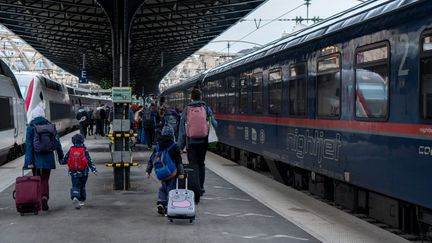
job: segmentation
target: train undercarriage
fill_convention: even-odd
[[[273,160],[260,155],[225,144],[219,143],[214,152],[234,162],[253,170],[270,176],[277,181],[291,187],[309,194],[314,197],[338,208],[344,211],[367,221],[409,240],[425,240],[432,241],[432,210],[381,194],[349,184],[345,182],[279,161]]]

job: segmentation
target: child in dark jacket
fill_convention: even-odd
[[[86,190],[85,188],[88,177],[89,169],[97,176],[98,172],[84,144],[84,138],[81,134],[77,134],[72,137],[72,141],[73,145],[67,153],[63,160],[63,164],[67,164],[69,168],[69,173],[71,177],[72,187],[70,192],[73,203],[75,208],[79,209],[83,206],[86,199]]]
[[[166,214],[166,209],[168,201],[168,195],[169,191],[176,188],[176,178],[183,179],[184,177],[184,172],[180,150],[174,141],[174,130],[169,126],[164,126],[162,130],[160,139],[155,147],[153,152],[148,163],[146,171],[149,178],[154,166],[156,168],[155,164],[158,159],[158,155],[165,162],[163,163],[168,163],[168,159],[164,156],[162,151],[168,150],[167,155],[168,153],[169,157],[175,165],[176,169],[172,174],[165,179],[161,179],[161,186],[158,193],[157,209],[158,213],[162,215]],[[159,178],[160,174],[158,175],[156,171],[155,172]]]

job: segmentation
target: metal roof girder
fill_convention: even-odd
[[[237,17],[234,18],[226,18],[214,20],[210,20],[202,22],[197,22],[191,21],[188,19],[180,20],[178,21],[183,22],[179,24],[175,23],[177,22],[177,20],[173,21],[170,21],[170,24],[176,24],[174,25],[169,25],[169,27],[183,26],[187,26],[193,24],[193,25],[210,24],[216,24],[222,22],[236,22],[240,19]],[[139,27],[135,27],[135,29],[133,27],[133,31],[137,28],[139,29],[143,29],[145,28],[146,30],[154,28],[156,29],[158,27],[153,27],[152,25],[152,28],[140,26]],[[182,23],[186,21],[190,21],[187,23]]]
[[[21,12],[17,12],[13,13],[0,9],[0,13],[9,14],[13,15],[24,16],[29,17],[35,19],[39,19],[56,20],[62,20],[66,21],[77,22],[88,25],[93,25],[95,26],[101,24],[100,22],[79,21],[75,20],[65,19],[54,19],[50,17],[38,15],[33,15]],[[1,5],[0,3],[0,7],[1,9]]]
[[[245,0],[237,0],[237,2],[235,3],[230,3],[228,4],[224,3],[220,5],[218,5],[208,6],[208,5],[200,7],[195,7],[187,9],[182,10],[178,10],[175,12],[187,12],[191,10],[189,9],[196,10],[205,10],[225,8],[232,7],[243,6],[245,5],[257,3],[257,6],[264,1],[260,0],[248,0],[245,4]],[[163,3],[158,3],[153,5],[151,4],[143,4],[141,8],[142,10],[146,9],[150,9],[153,6],[157,7],[158,6],[165,4]],[[197,1],[192,0],[190,1],[181,1],[182,5],[177,6],[185,6],[184,4],[188,2],[193,3],[197,3]],[[257,7],[255,6],[251,8],[248,8],[245,10],[249,12],[253,9]],[[135,17],[139,18],[140,17],[141,17],[139,12]],[[168,5],[172,5],[172,2],[168,2],[170,3],[165,3]],[[168,12],[159,12],[162,14]],[[230,2],[236,2],[231,0]],[[202,3],[205,1],[199,1]]]
[[[94,32],[98,32],[100,34],[104,34],[103,32],[99,32],[102,29],[97,29],[87,28],[83,29],[82,27],[76,28],[78,27],[68,26],[59,26],[58,24],[46,23],[41,23],[35,22],[25,19],[21,20],[16,18],[10,18],[3,16],[0,15],[0,19],[1,19],[9,21],[14,21],[25,24],[39,25],[43,25],[55,27],[60,28],[60,27],[73,29],[86,30]],[[110,35],[110,31],[106,33]],[[34,28],[39,28],[37,27],[36,27]]]
[[[187,20],[203,18],[207,18],[206,19],[214,17],[224,18],[227,15],[234,15],[245,12],[250,12],[249,10],[241,9],[240,10],[232,11],[230,11],[221,16],[221,13],[206,14],[204,11],[204,13],[198,12],[196,16],[190,16],[185,19]],[[149,16],[136,16],[135,19],[134,25],[146,24],[155,23],[156,23],[161,20],[157,20],[145,21],[139,21],[143,19],[143,18],[147,19],[149,19],[145,17],[151,17]],[[180,18],[174,18],[170,19],[171,22],[175,21],[179,21],[183,20],[184,22],[184,19]],[[244,15],[242,15],[238,17],[239,19]]]

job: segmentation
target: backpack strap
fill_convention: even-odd
[[[176,144],[174,141],[166,150],[166,152],[169,152]]]

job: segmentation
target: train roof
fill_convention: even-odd
[[[0,66],[3,74],[11,79],[11,80],[19,98],[23,98],[22,97],[21,91],[20,91],[18,82],[14,74],[7,64],[4,61],[0,60]]]
[[[209,71],[210,70],[207,70],[203,72],[193,76],[190,78],[182,82],[177,83],[170,87],[161,94],[164,94],[179,90],[183,90],[194,86],[197,82],[205,78],[205,77]]]
[[[369,1],[337,14],[309,27],[298,31],[269,43],[256,51],[238,58],[214,68],[208,70],[208,75],[214,75],[239,66],[243,65],[285,50],[290,49],[310,41],[318,39],[352,27],[362,23],[376,19],[385,15],[390,14],[405,8],[422,2],[426,2],[428,0],[375,0],[373,1]]]

